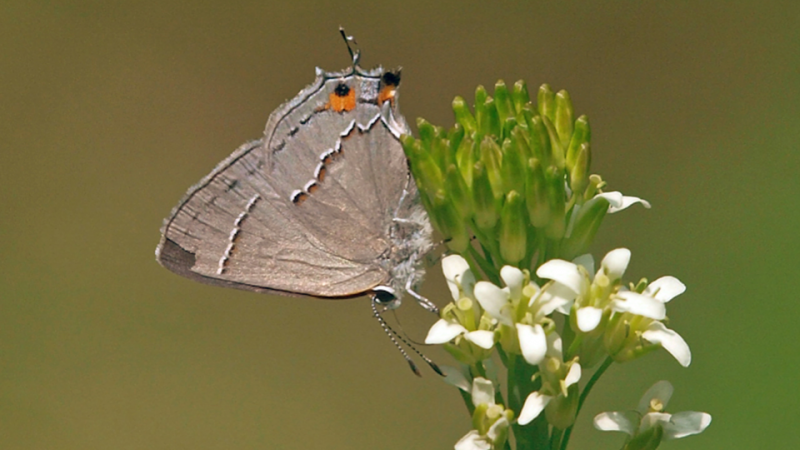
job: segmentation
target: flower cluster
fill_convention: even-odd
[[[449,131],[418,119],[419,140],[407,135],[401,138],[420,196],[432,222],[452,254],[441,261],[453,301],[440,310],[440,319],[431,327],[425,342],[442,345],[461,365],[445,369],[446,381],[459,387],[473,419],[473,429],[456,444],[458,450],[510,449],[509,432],[517,449],[565,449],[576,418],[588,393],[609,366],[635,359],[659,348],[667,350],[684,368],[691,363],[691,353],[684,339],[666,326],[666,303],[685,291],[685,285],[670,275],[649,282],[646,278],[633,283],[624,279],[632,253],[625,247],[609,251],[596,269],[592,256],[586,253],[606,215],[638,203],[649,209],[647,201],[604,190],[606,184],[599,175],[591,174],[590,124],[584,115],[574,119],[571,100],[565,90],[556,94],[545,84],[539,89],[535,106],[530,100],[525,82],[517,82],[511,90],[500,80],[491,98],[483,87],[476,89],[474,115],[460,96],[452,102],[457,124]],[[613,413],[597,416],[597,428],[627,431],[631,437],[625,449],[655,449],[661,440],[701,432],[711,419],[703,413],[668,416],[656,402],[635,414]],[[499,357],[508,378],[501,384],[493,363]]]
[[[518,355],[528,364],[539,368],[533,377],[539,381],[539,390],[529,393],[519,413],[518,422],[525,426],[545,411],[548,423],[562,430],[572,425],[578,408],[578,385],[583,367],[591,367],[600,360],[610,357],[619,362],[629,361],[659,347],[666,348],[683,366],[688,366],[691,358],[688,346],[682,338],[663,324],[666,317],[665,303],[684,291],[685,287],[675,277],[663,277],[649,284],[643,281],[636,286],[626,287],[621,280],[630,259],[630,250],[622,248],[608,252],[595,274],[591,255],[577,257],[575,261],[551,260],[539,267],[536,274],[541,278],[551,280],[541,287],[530,278],[530,274],[515,267],[505,266],[500,272],[504,287],[484,281],[477,282],[466,260],[457,255],[446,256],[442,262],[443,270],[454,301],[442,309],[441,318],[431,327],[425,342],[429,344],[442,344],[459,362],[472,369],[470,373],[482,373],[481,365],[491,357],[496,345],[506,359]],[[564,316],[571,339],[569,350],[565,353],[553,314],[558,313]]]

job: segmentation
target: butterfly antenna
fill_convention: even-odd
[[[406,360],[410,366],[412,370],[417,376],[421,376],[421,374],[405,350],[400,344],[398,340],[408,346],[416,354],[427,363],[432,370],[441,376],[446,376],[435,362],[422,353],[410,342],[412,340],[405,338],[390,327],[383,317],[381,313],[387,311],[386,307],[380,312],[377,307],[380,302],[377,297],[373,297],[372,306],[374,316],[380,323],[384,331]]]
[[[384,331],[392,342],[400,352],[409,365],[414,374],[420,377],[422,376],[416,365],[405,350],[400,344],[395,337],[397,334],[386,322],[378,310],[377,305],[380,301],[374,295],[371,303],[374,316],[378,321]]]
[[[358,66],[360,59],[360,51],[357,47],[358,45],[353,36],[348,36],[345,32],[344,28],[340,26],[339,29],[340,33],[346,44],[354,66]],[[351,47],[351,41],[354,44]],[[352,48],[355,47],[355,50]]]
[[[411,349],[422,359],[438,374],[442,376],[446,376],[445,375],[438,366],[438,365],[425,355],[416,348],[413,344],[422,345],[428,345],[423,343],[418,343],[414,341],[403,331],[401,325],[401,330],[406,336],[406,338],[393,329],[389,328],[390,331],[401,341]],[[395,318],[397,319],[396,313]],[[399,325],[399,319],[398,322]]]

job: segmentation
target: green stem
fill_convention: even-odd
[[[565,360],[570,360],[573,356],[577,354],[582,342],[584,335],[582,334],[577,334],[567,350]],[[565,323],[565,328],[570,327],[569,323]],[[565,320],[566,321],[570,320],[568,316]]]
[[[609,356],[598,369],[594,373],[585,387],[579,398],[578,406],[576,412],[575,419],[577,419],[578,414],[579,414],[584,403],[594,385],[613,362],[613,359]],[[574,423],[565,430],[560,450],[566,450],[572,430],[574,426]]]
[[[556,429],[558,428],[553,427],[551,437],[550,443],[550,447],[548,447],[552,450],[556,450],[560,447],[561,440],[563,437],[562,430]]]

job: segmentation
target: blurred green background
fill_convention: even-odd
[[[314,66],[337,71],[350,63],[337,26],[355,35],[363,51],[362,65],[404,66],[401,107],[410,122],[420,115],[439,125],[452,125],[451,99],[459,93],[471,100],[476,85],[525,78],[533,88],[544,82],[570,91],[577,113],[592,120],[594,167],[616,189],[651,200],[651,211],[638,207],[607,219],[594,248],[596,258],[621,245],[633,250],[630,278],[676,275],[689,289],[669,305],[671,324],[691,345],[695,361],[684,370],[665,351],[609,370],[594,391],[578,423],[570,448],[618,448],[624,436],[594,431],[590,419],[601,410],[630,409],[653,382],[668,378],[676,387],[670,411],[702,410],[714,416],[705,434],[663,445],[674,449],[800,448],[797,341],[800,310],[799,221],[800,6],[795,2],[548,2],[204,2],[5,1],[0,5],[0,206],[0,447],[4,449],[257,449],[450,448],[471,426],[458,394],[429,370],[421,380],[413,376],[371,316],[367,299],[337,302],[270,297],[200,285],[171,274],[153,260],[161,222],[187,189],[244,141],[259,137],[270,112],[314,79]],[[434,318],[408,304],[398,314],[411,335],[421,339]],[[442,305],[447,299],[438,267],[432,268],[423,292]],[[442,363],[449,359],[435,349],[428,352]]]

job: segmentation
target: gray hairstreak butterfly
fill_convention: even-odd
[[[430,223],[420,200],[398,137],[410,131],[397,106],[401,70],[364,69],[359,66],[359,51],[350,47],[351,38],[343,33],[354,64],[342,72],[329,73],[318,69],[315,81],[269,115],[263,138],[242,145],[187,192],[165,221],[155,258],[164,267],[187,278],[214,285],[274,294],[339,299],[371,295],[374,313],[386,330],[375,304],[390,308],[398,306],[403,292],[410,292],[426,310],[436,311],[436,306],[413,291],[424,275],[422,258],[432,247]]]

